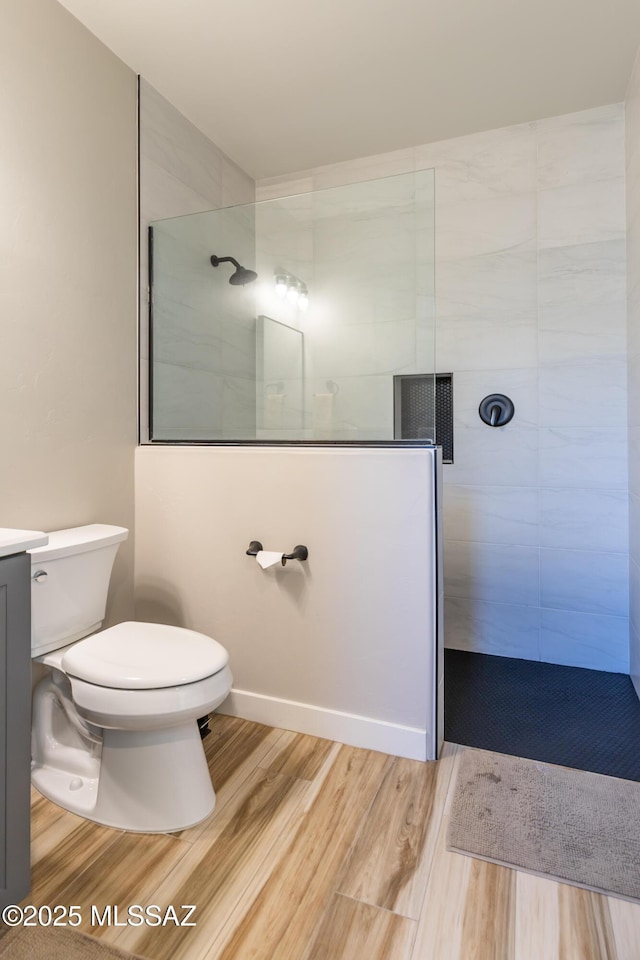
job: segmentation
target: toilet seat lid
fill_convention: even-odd
[[[209,636],[187,629],[161,624],[138,622],[124,622],[77,642],[64,653],[61,666],[68,675],[100,686],[122,689],[147,689],[177,686],[198,681],[217,673],[228,664],[228,654],[224,647]]]

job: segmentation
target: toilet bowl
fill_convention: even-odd
[[[50,533],[48,546],[32,550],[32,657],[48,670],[34,690],[32,736],[32,783],[40,793],[69,811],[108,826],[136,832],[171,832],[195,825],[211,813],[216,799],[196,719],[221,704],[233,684],[226,650],[212,638],[197,632],[169,625],[128,621],[101,631],[109,580],[119,543],[127,537],[127,529],[103,525],[93,525]]]

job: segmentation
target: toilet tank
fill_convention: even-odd
[[[119,544],[128,537],[128,529],[116,526],[93,524],[49,533],[48,545],[30,550],[31,563],[32,658],[69,644],[99,629],[104,618],[109,584],[113,565]]]

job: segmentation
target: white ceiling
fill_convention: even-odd
[[[62,4],[126,62],[152,84],[253,177],[260,178],[623,100],[640,38],[640,0],[225,0],[61,0]]]

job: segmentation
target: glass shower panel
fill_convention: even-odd
[[[153,223],[150,233],[152,273],[152,437],[153,441],[230,442],[378,442],[399,439],[435,439],[434,415],[420,424],[419,437],[397,437],[394,376],[423,374],[434,390],[434,186],[432,169]],[[254,280],[242,268],[257,272]]]
[[[254,205],[245,205],[157,222],[150,227],[151,317],[151,424],[153,440],[214,442],[229,439],[255,439],[256,319],[254,298],[247,287],[230,285],[228,281],[232,271],[227,262],[214,269],[210,257],[231,254],[241,263],[252,265],[255,255]]]

